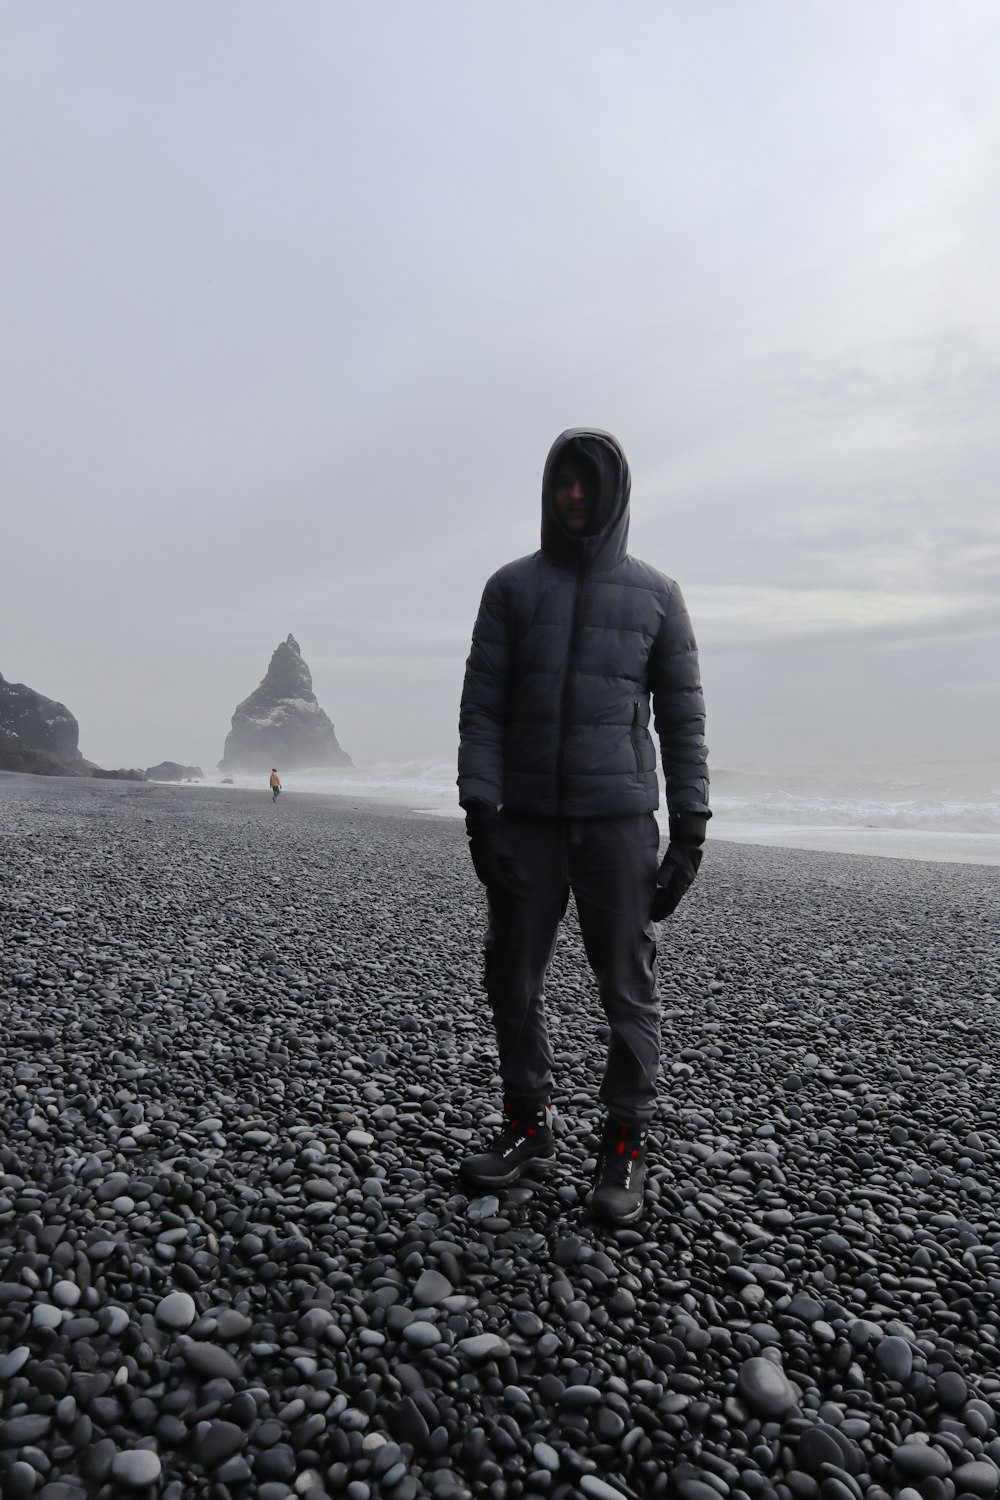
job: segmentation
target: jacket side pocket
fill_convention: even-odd
[[[633,714],[631,730],[631,739],[635,762],[636,776],[641,779],[643,772],[640,737],[643,731],[640,722],[640,701],[635,699],[633,707]]]

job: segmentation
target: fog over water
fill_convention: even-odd
[[[715,6],[674,3],[381,7],[243,4],[56,4],[0,7],[0,165],[7,215],[0,249],[3,542],[0,673],[65,702],[80,720],[83,754],[104,765],[148,765],[167,757],[214,771],[234,707],[258,684],[276,644],[293,631],[342,744],[358,764],[453,766],[462,670],[483,582],[500,563],[537,547],[542,461],[560,429],[590,423],[618,433],[633,469],[631,550],[681,581],[700,640],[719,813],[749,818],[783,790],[752,779],[755,766],[797,777],[802,816],[819,776],[864,803],[867,763],[882,780],[948,761],[925,801],[977,801],[968,831],[989,833],[1000,744],[1000,95],[995,86],[1000,10],[989,0]]]
[[[904,769],[881,762],[756,763],[739,770],[717,767],[714,773],[712,839],[905,858],[1000,865],[1000,777],[994,762],[941,760],[909,763]],[[332,795],[356,802],[382,801],[438,816],[460,818],[453,762],[378,762],[353,768],[285,773],[281,807],[304,796]],[[183,789],[197,796],[202,785],[260,791],[262,807],[270,804],[263,776],[214,773],[200,783],[186,782]],[[661,831],[666,834],[665,818],[660,810]]]

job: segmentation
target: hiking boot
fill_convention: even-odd
[[[595,1183],[590,1206],[595,1216],[614,1224],[629,1224],[642,1215],[646,1165],[648,1127],[646,1122],[608,1120],[604,1126],[595,1174]]]
[[[505,1122],[500,1132],[487,1151],[468,1158],[462,1164],[462,1175],[470,1183],[483,1189],[513,1184],[534,1163],[546,1161],[554,1155],[554,1141],[551,1105],[506,1097],[504,1101]]]

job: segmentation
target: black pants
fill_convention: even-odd
[[[586,955],[598,982],[600,999],[612,1033],[600,1096],[612,1117],[646,1121],[654,1115],[660,1046],[660,997],[656,979],[657,932],[649,916],[658,870],[658,828],[652,814],[605,819],[532,819],[504,814],[504,823],[511,846],[529,875],[533,889],[523,900],[490,890],[484,983],[492,1006],[505,1094],[540,1103],[551,1098],[553,1057],[546,1028],[543,998],[544,976],[554,950],[559,923],[567,908],[570,889],[574,894]]]

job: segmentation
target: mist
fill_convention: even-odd
[[[701,646],[713,764],[763,757],[988,756],[1000,752],[1000,428],[1000,98],[994,85],[1000,14],[990,2],[721,6],[669,4],[376,7],[235,5],[140,7],[113,0],[99,7],[2,7],[0,162],[8,214],[1,250],[4,543],[0,672],[68,705],[79,721],[83,754],[104,765],[147,765],[164,758],[215,767],[235,705],[257,685],[278,642],[293,631],[344,749],[359,763],[453,757],[464,660],[482,587],[491,571],[538,546],[541,469],[551,440],[568,425],[608,427],[620,438],[634,473],[630,550],[681,582]]]

